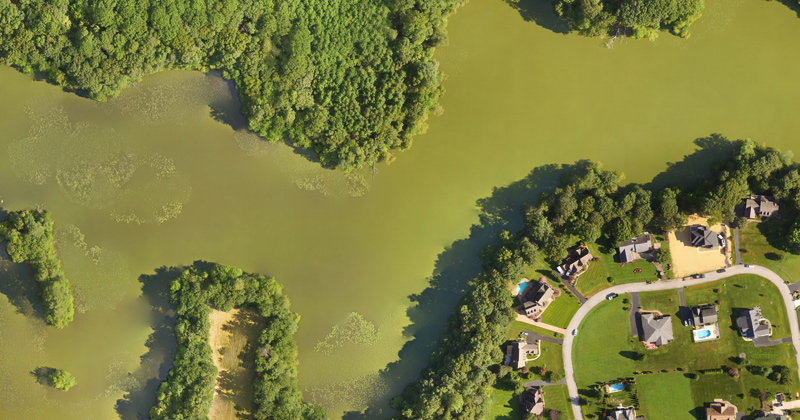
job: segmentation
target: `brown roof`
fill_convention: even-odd
[[[522,408],[525,413],[530,413],[538,416],[543,414],[545,406],[544,393],[540,388],[530,388],[520,395],[520,401],[522,405]]]
[[[719,399],[715,399],[706,410],[707,420],[735,420],[738,411],[736,406],[727,401]]]

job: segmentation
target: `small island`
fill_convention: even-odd
[[[62,391],[67,391],[76,385],[77,381],[70,373],[65,370],[55,369],[49,373],[49,378],[53,386],[58,389]]]

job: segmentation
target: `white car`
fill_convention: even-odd
[[[573,329],[572,331],[572,335],[575,336],[577,335],[577,329]]]

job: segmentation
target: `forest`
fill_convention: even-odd
[[[150,418],[154,420],[171,420],[208,418],[218,373],[212,359],[212,350],[209,343],[211,307],[228,312],[235,307],[251,308],[263,317],[265,326],[259,337],[255,365],[253,418],[257,420],[324,420],[328,418],[322,409],[303,402],[297,383],[297,347],[293,337],[297,327],[298,316],[290,310],[288,299],[282,294],[282,286],[273,278],[245,273],[241,269],[214,264],[207,268],[191,267],[170,283],[170,302],[175,306],[178,316],[175,327],[178,346],[168,378],[157,389],[156,404],[150,409]]]
[[[7,251],[12,261],[16,263],[26,262],[30,264],[40,289],[38,296],[43,309],[46,322],[60,329],[64,327],[73,320],[74,312],[74,302],[71,284],[62,270],[61,263],[56,254],[53,232],[53,222],[50,212],[41,210],[32,211],[24,210],[9,213],[7,218],[0,225],[0,237],[5,240]]]
[[[793,161],[793,156],[748,140],[736,141],[730,156],[711,164],[711,175],[687,188],[669,187],[654,191],[635,184],[622,187],[623,174],[603,169],[597,162],[578,161],[554,191],[543,193],[538,202],[523,207],[524,227],[516,233],[501,231],[497,243],[482,250],[483,272],[470,282],[471,288],[459,303],[445,333],[431,355],[428,365],[417,379],[392,401],[396,420],[463,419],[482,419],[491,403],[492,387],[500,373],[497,365],[504,358],[500,347],[505,340],[510,323],[513,318],[511,284],[521,277],[526,266],[542,260],[553,265],[565,257],[567,249],[578,243],[593,243],[603,236],[614,242],[621,242],[646,229],[665,231],[680,226],[688,214],[697,213],[711,216],[709,223],[726,222],[736,226],[744,222],[734,212],[734,207],[749,193],[772,195],[781,201],[781,217],[788,220],[790,241],[785,246],[786,251],[800,254],[800,164]]]
[[[376,162],[392,160],[394,151],[410,148],[414,136],[425,131],[428,115],[439,108],[443,77],[433,51],[447,44],[446,20],[465,0],[388,0],[384,2],[296,0],[277,1],[229,0],[203,1],[187,0],[0,0],[0,63],[43,76],[55,84],[102,101],[117,94],[146,75],[166,69],[220,70],[225,78],[233,80],[241,99],[241,108],[250,129],[271,142],[285,141],[298,148],[313,149],[322,165],[348,171]],[[633,38],[649,37],[663,27],[686,37],[690,23],[699,17],[703,7],[703,0],[644,1],[554,0],[555,13],[571,22],[573,29],[587,36],[601,36],[629,29]]]

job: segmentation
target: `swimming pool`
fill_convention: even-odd
[[[526,281],[524,281],[520,283],[517,288],[517,294],[521,294],[527,288],[528,284],[528,282]]]
[[[624,389],[624,385],[621,383],[615,383],[617,384],[613,384],[609,385],[609,390],[608,392],[610,393],[622,391]]]
[[[707,338],[711,336],[711,331],[707,330],[708,329],[704,329],[697,332],[697,337],[701,339]]]

